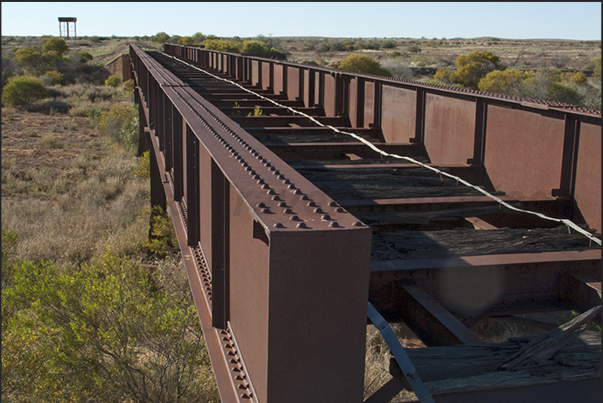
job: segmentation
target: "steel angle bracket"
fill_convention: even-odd
[[[401,369],[404,376],[410,385],[413,391],[421,403],[436,403],[417,373],[415,368],[407,354],[387,322],[369,301],[368,303],[368,317],[380,332],[386,342],[396,361]]]

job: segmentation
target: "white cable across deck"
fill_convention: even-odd
[[[492,194],[481,188],[466,181],[459,177],[450,174],[416,160],[412,158],[386,152],[380,149],[370,142],[359,136],[353,133],[342,131],[330,125],[326,125],[311,116],[287,106],[281,104],[244,87],[236,82],[217,76],[207,71],[190,64],[172,56],[165,54],[170,57],[193,68],[209,75],[219,80],[230,83],[253,95],[270,102],[277,106],[290,110],[294,113],[305,117],[322,127],[328,128],[337,133],[347,135],[352,137],[366,145],[376,152],[384,156],[405,160],[435,172],[443,176],[451,178],[464,185],[474,189],[488,197],[494,200],[502,206],[514,211],[534,215],[542,219],[561,223],[567,226],[570,233],[572,229],[588,238],[592,242],[602,245],[601,240],[568,219],[559,219],[547,216],[543,214],[515,207],[509,204]]]

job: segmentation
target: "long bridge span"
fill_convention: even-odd
[[[516,402],[599,401],[601,393],[600,341],[579,332],[591,321],[600,325],[601,285],[601,112],[563,104],[530,100],[352,73],[244,55],[166,44],[162,52],[146,52],[131,44],[129,53],[140,113],[140,152],[151,151],[151,203],[171,213],[222,402],[325,402],[389,402],[403,389],[414,391],[420,402]],[[391,351],[390,380],[370,396],[364,396],[366,331],[371,322],[381,331]],[[541,331],[517,342],[489,343],[472,330],[485,317],[525,323]],[[404,322],[426,347],[414,349],[403,348],[388,324]],[[572,310],[582,315],[561,327],[529,314]]]

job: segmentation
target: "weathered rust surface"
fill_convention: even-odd
[[[402,143],[410,142],[415,137],[416,131],[416,103],[417,99],[416,92],[412,90],[403,88],[399,88],[385,85],[382,90],[383,103],[382,107],[381,126],[385,142]]]
[[[434,94],[427,94],[425,102],[425,116],[424,143],[431,162],[437,164],[460,164],[467,163],[473,156],[475,121],[476,114],[475,103]]]
[[[553,195],[553,189],[558,189],[561,175],[565,124],[563,119],[529,112],[529,111],[512,109],[495,106],[489,106],[484,164],[494,186],[510,195],[523,198],[549,196]]]
[[[187,213],[179,212],[178,216],[186,221],[186,230],[178,230],[188,248],[195,248],[205,264],[209,283],[206,295],[207,305],[198,303],[197,308],[211,312],[211,326],[229,334],[229,344],[242,359],[236,370],[248,373],[249,391],[239,395],[235,379],[217,378],[223,400],[253,398],[259,401],[287,401],[294,402],[346,400],[357,401],[362,395],[364,351],[370,229],[359,222],[227,117],[154,60],[132,47],[133,64],[148,80],[141,83],[141,107],[148,107],[159,131],[153,132],[152,141],[157,153],[154,163],[162,174],[174,178],[176,172],[165,163],[169,159],[178,160],[186,154],[186,191],[180,200],[171,199],[169,204],[183,203]],[[186,133],[186,146],[180,150],[172,149],[179,134],[172,131],[173,113],[179,114]],[[311,362],[312,371],[295,364],[303,358]],[[347,354],[337,354],[331,340],[337,340]],[[346,323],[341,326],[329,326],[334,315]],[[212,360],[219,360],[220,351],[212,351]],[[337,371],[342,367],[349,367],[350,371]],[[307,254],[308,246],[315,253]],[[217,66],[227,65],[219,60]],[[290,346],[297,346],[293,353]]]
[[[600,302],[601,249],[555,223],[502,208],[490,199],[433,173],[428,175],[404,161],[381,156],[357,141],[281,110],[264,100],[159,53],[149,55],[133,48],[131,53],[138,87],[137,98],[153,145],[158,169],[154,182],[155,203],[160,204],[162,185],[172,212],[223,401],[292,402],[361,401],[367,299],[390,321],[406,320],[428,345],[480,342],[467,326],[483,317],[574,309],[584,310]],[[219,76],[233,79],[267,97],[369,140],[386,151],[415,158],[471,181],[511,204],[562,218],[572,218],[584,228],[600,231],[600,113],[563,104],[549,103],[350,73],[280,61],[166,44],[165,52]],[[247,117],[256,107],[265,108],[263,117]],[[452,229],[454,245],[445,239],[443,229]],[[398,386],[392,385],[379,395],[386,396]],[[478,394],[463,394],[469,400]]]
[[[601,233],[601,173],[602,169],[601,164],[601,126],[587,123],[582,123],[580,127],[579,142],[576,165],[574,190],[573,194],[576,204],[577,209],[576,213],[580,213],[591,228],[596,229]]]

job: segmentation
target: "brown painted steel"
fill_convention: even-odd
[[[577,402],[592,403],[599,402],[601,397],[601,379],[595,379],[593,380],[583,380],[571,382],[558,382],[547,384],[526,386],[514,388],[509,388],[440,395],[434,396],[436,403],[506,403],[510,402],[517,403],[526,403],[539,402],[556,403]]]
[[[429,345],[480,342],[459,320],[561,309],[583,309],[600,301],[600,249],[574,251],[371,261],[371,230],[348,211],[369,211],[474,208],[494,203],[487,197],[462,197],[365,200],[333,200],[295,170],[293,166],[309,166],[304,160],[380,159],[379,155],[358,142],[339,142],[325,136],[324,142],[303,143],[267,142],[265,135],[329,135],[327,128],[305,127],[307,121],[278,110],[270,103],[222,82],[205,85],[206,74],[180,66],[171,72],[155,58],[133,46],[130,51],[141,114],[141,132],[150,134],[155,174],[151,182],[154,204],[167,197],[223,402],[360,402],[362,398],[367,299],[388,319],[413,321]],[[489,190],[506,192],[500,199],[586,224],[600,233],[601,116],[599,112],[556,103],[529,100],[350,73],[280,61],[166,44],[164,52],[220,76],[235,79],[266,97],[307,112],[328,124],[372,138],[381,149],[402,155],[419,156]],[[482,228],[542,225],[524,216],[500,212],[467,217]],[[408,169],[401,161],[380,160],[379,168]],[[369,165],[328,163],[323,166],[367,170]],[[265,107],[264,117],[246,117],[256,107]],[[239,109],[243,117],[228,117]],[[496,391],[495,396],[506,396],[508,391]],[[474,399],[480,392],[462,397]]]
[[[395,318],[396,312],[403,309],[396,294],[400,292],[398,282],[418,285],[456,316],[461,317],[500,315],[567,309],[580,309],[578,305],[572,305],[558,293],[565,279],[565,273],[585,273],[597,281],[601,279],[601,250],[588,250],[580,252],[553,252],[431,258],[422,258],[401,260],[371,261],[371,283],[370,300],[386,318]]]
[[[359,222],[227,117],[154,61],[132,46],[133,63],[139,70],[146,69],[151,78],[148,87],[155,89],[145,100],[151,104],[157,126],[165,129],[152,138],[162,156],[173,135],[167,129],[168,110],[178,112],[186,129],[186,154],[187,190],[183,202],[186,207],[186,246],[199,249],[203,261],[207,262],[212,294],[211,307],[213,325],[230,331],[253,391],[251,396],[261,402],[282,401],[295,402],[344,400],[355,401],[361,400],[364,354],[364,333],[368,287],[368,259],[370,248],[370,229]],[[221,394],[236,390],[233,382],[217,377]],[[161,172],[166,170],[165,160],[158,155],[155,160]],[[334,316],[346,324],[335,328],[330,324]],[[227,188],[230,202],[227,210],[222,209],[226,202],[224,196]],[[303,358],[309,362],[310,367],[294,365]],[[341,354],[333,348],[333,339],[345,353]],[[338,371],[342,366],[350,369],[344,372]]]

